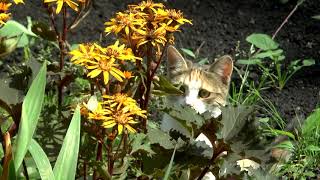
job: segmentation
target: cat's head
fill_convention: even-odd
[[[188,60],[183,58],[183,56],[179,53],[175,47],[169,45],[167,52],[167,59],[168,75],[173,84],[181,84],[181,90],[184,91],[184,95],[170,98],[176,103],[189,105],[199,113],[203,113],[207,111],[211,112],[213,117],[218,117],[221,113],[220,106],[225,106],[228,93],[231,76],[233,69],[233,62],[231,56],[223,56],[210,65],[201,65],[195,64]]]

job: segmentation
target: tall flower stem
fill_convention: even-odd
[[[102,142],[100,141],[98,141],[98,145],[96,157],[96,161],[101,161],[102,159]],[[93,178],[94,180],[97,179],[97,173],[95,169],[93,173]]]
[[[143,96],[144,99],[141,99],[143,103],[142,104],[142,109],[147,110],[148,108],[148,103],[151,89],[151,85],[152,81],[151,76],[150,77],[152,68],[151,66],[153,61],[153,48],[151,42],[148,42],[147,47],[147,62],[146,79],[146,90],[144,95]],[[143,128],[146,133],[147,125],[147,120],[144,118],[142,119],[143,123]]]

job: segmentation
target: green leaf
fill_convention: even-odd
[[[200,59],[198,63],[199,65],[203,65],[207,63],[209,63],[209,61],[207,57],[205,58]]]
[[[154,89],[153,92],[154,94],[163,95],[182,95],[183,93],[180,89],[176,87],[164,76],[159,76],[159,81],[153,81],[154,85]]]
[[[263,58],[270,57],[272,59],[273,57],[277,57],[281,55],[283,52],[283,50],[282,49],[279,49],[275,50],[270,50],[259,53],[254,56],[254,58]]]
[[[222,118],[221,122],[223,126],[222,131],[221,129],[222,136],[225,140],[226,141],[230,140],[240,132],[242,128],[245,124],[247,122],[247,118],[249,114],[253,111],[253,107],[241,106],[236,107],[228,106],[230,107],[226,107],[222,108]]]
[[[173,141],[171,141],[171,138],[168,133],[166,133],[158,129],[149,128],[148,131],[147,135],[149,139],[151,144],[158,144],[164,148],[167,149],[173,149],[174,147]]]
[[[155,153],[151,148],[151,143],[148,141],[147,136],[146,134],[139,133],[137,134],[131,135],[132,139],[133,139],[131,145],[132,149],[130,154],[132,154],[139,151],[144,151],[151,155],[154,155]]]
[[[43,63],[42,67],[34,80],[31,85],[23,102],[21,120],[18,132],[17,139],[17,144],[14,159],[15,166],[17,171],[19,168],[27,151],[29,145],[35,130],[40,114],[44,98],[45,89],[46,81],[46,63]]]
[[[263,50],[273,50],[278,48],[279,47],[278,43],[277,43],[273,40],[272,39],[269,35],[263,34],[254,34],[256,33],[252,34],[246,38],[246,41]]]
[[[190,50],[185,48],[181,48],[181,49],[183,52],[184,53],[189,56],[195,58],[196,58],[195,54]]]
[[[27,46],[29,43],[29,39],[27,35],[28,34],[23,33],[25,34],[21,34],[23,35],[19,36],[19,40],[17,46],[17,48],[19,48]]]
[[[318,151],[316,152],[320,151],[320,147],[318,146],[312,145],[308,145],[306,148],[307,151]]]
[[[167,104],[167,108],[166,112],[173,118],[177,120],[181,123],[183,123],[187,125],[188,127],[192,127],[194,125],[197,127],[195,128],[200,128],[205,122],[206,121],[204,117],[203,116],[198,114],[194,109],[188,106],[185,106],[173,104]]]
[[[1,57],[5,56],[15,50],[19,41],[19,38],[17,37],[12,37],[8,38],[2,38],[0,44],[0,55]]]
[[[293,135],[291,132],[279,130],[277,129],[272,129],[271,132],[278,136],[279,135],[283,135],[288,137],[292,139],[295,139],[294,133]]]
[[[32,139],[28,150],[31,154],[37,166],[40,175],[42,180],[55,180],[55,179],[50,162],[48,158],[43,150],[39,144],[33,139]]]
[[[303,60],[302,64],[303,62],[303,66],[311,66],[315,64],[315,60],[313,59],[307,59]]]
[[[17,180],[17,175],[15,169],[14,161],[11,160],[9,164],[9,167],[8,180]]]
[[[280,143],[273,147],[276,148],[285,149],[291,151],[289,152],[294,152],[294,148],[295,150],[293,143],[290,141],[284,141]]]
[[[34,36],[34,37],[38,36],[31,31],[30,31],[24,26],[18,22],[13,20],[10,20],[5,23],[5,24],[0,30],[0,36],[3,37],[11,37],[18,36],[24,33],[30,36]]]
[[[261,64],[262,63],[261,59],[240,59],[236,61],[237,64],[248,65],[252,65]]]
[[[320,20],[320,15],[316,15],[314,16],[311,17],[318,20]]]
[[[173,162],[177,146],[177,144],[174,149],[173,154],[172,154],[170,162],[167,169],[165,173],[165,175],[163,179],[164,180],[168,180],[169,178],[170,173],[173,165]]]
[[[81,125],[80,107],[78,106],[75,111],[65,137],[59,154],[53,170],[56,180],[71,179],[75,179],[75,175],[76,171],[78,157],[80,141],[80,123]]]
[[[302,136],[305,137],[313,137],[315,132],[320,129],[320,120],[319,122],[320,116],[320,108],[318,108],[308,117],[307,118],[302,126]]]

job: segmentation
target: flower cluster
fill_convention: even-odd
[[[78,2],[76,2],[72,0],[44,0],[44,3],[51,3],[56,2],[57,5],[56,10],[56,14],[59,14],[63,6],[67,5],[68,6],[75,11],[78,11],[79,7],[79,3],[81,5],[85,4],[86,0],[75,0]]]
[[[8,3],[7,1],[4,1],[0,2],[0,25],[6,24],[4,23],[9,20],[11,16],[11,13],[8,13],[9,9],[12,4],[13,3]],[[14,2],[15,4],[24,3],[23,0],[14,0]]]
[[[116,126],[118,130],[118,134],[122,134],[124,128],[125,129],[132,133],[137,131],[130,125],[138,122],[134,119],[138,116],[146,119],[146,111],[139,108],[136,102],[133,98],[127,96],[127,94],[118,93],[109,97],[108,95],[103,96],[104,100],[103,102],[96,102],[94,106],[87,104],[84,105],[88,111],[88,118],[93,120],[102,121],[102,127],[107,128],[112,128]]]
[[[183,12],[172,9],[166,9],[162,3],[154,3],[150,0],[146,0],[137,5],[129,5],[127,11],[123,12],[118,12],[115,18],[113,18],[108,22],[105,23],[106,26],[105,31],[107,34],[114,33],[120,37],[124,42],[132,47],[132,49],[136,49],[137,51],[149,42],[155,47],[157,48],[157,52],[159,52],[161,46],[164,46],[167,41],[173,42],[173,36],[169,35],[174,32],[179,31],[180,26],[186,23],[192,24],[191,21],[183,17]]]
[[[124,78],[128,78],[128,79],[132,77],[130,72],[124,72],[119,69],[119,61],[125,63],[122,61],[130,61],[134,62],[137,60],[141,60],[141,58],[134,56],[130,48],[125,48],[125,45],[119,45],[119,41],[116,41],[115,44],[109,46],[105,48],[95,43],[93,44],[80,44],[78,49],[71,51],[70,53],[72,56],[71,61],[76,64],[84,66],[90,72],[86,75],[91,78],[94,78],[101,74],[103,75],[104,83],[107,84],[109,83],[110,75],[112,75],[118,81],[122,82]]]

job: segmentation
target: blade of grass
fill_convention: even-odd
[[[178,145],[176,145],[173,152],[170,162],[167,169],[165,173],[165,175],[163,179],[164,180],[168,180],[169,178],[170,173],[172,168],[174,158],[177,146]]]
[[[37,166],[40,175],[42,180],[55,180],[55,179],[50,162],[48,158],[43,150],[39,144],[33,139],[32,138],[30,145],[28,149],[32,156]]]
[[[75,111],[70,124],[65,138],[64,139],[62,147],[59,154],[55,165],[53,170],[54,174],[56,180],[73,179],[75,179],[76,168],[77,164],[79,148],[80,140],[80,122],[81,118],[80,113],[80,107],[78,106]]]
[[[45,89],[46,81],[46,63],[43,63],[42,67],[36,77],[33,81],[27,93],[23,102],[22,109],[21,121],[19,127],[17,138],[17,143],[16,150],[14,156],[14,161],[15,167],[17,172],[21,164],[26,153],[31,140],[35,130],[40,114],[44,98]]]

